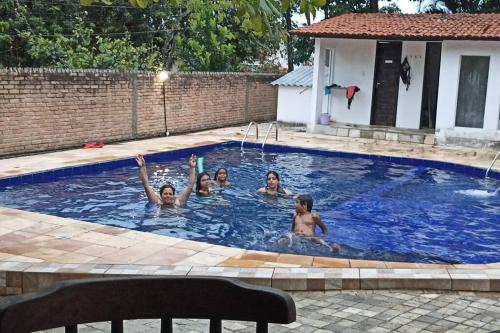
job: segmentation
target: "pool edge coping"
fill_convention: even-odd
[[[500,291],[500,263],[494,263],[495,267],[484,269],[477,269],[472,266],[480,267],[484,264],[470,264],[468,268],[453,268],[444,270],[440,269],[400,268],[359,268],[283,267],[250,268],[214,266],[192,266],[185,276],[190,276],[192,270],[204,272],[213,276],[230,276],[260,284],[269,285],[287,290],[327,290],[350,289],[424,289],[447,290],[480,291]],[[95,273],[88,271],[71,272],[71,269],[65,271],[64,267],[72,264],[60,264],[47,262],[37,269],[42,264],[30,264],[23,270],[4,270],[4,265],[10,261],[0,260],[0,281],[6,281],[5,286],[0,285],[0,291],[17,293],[20,280],[23,287],[29,280],[34,279],[41,282],[40,288],[49,280],[56,279],[62,275],[75,277],[83,275],[98,276],[105,276],[126,275],[131,273],[131,269],[123,269],[123,264],[114,265],[109,263],[111,269],[100,273]],[[407,157],[400,157],[394,155],[359,153],[334,149],[314,148],[299,146],[281,145],[279,146],[303,149],[313,149],[328,152],[342,152],[356,155],[394,157],[406,159],[417,159],[427,162],[436,162],[437,160]],[[272,270],[272,274],[264,276],[250,276],[250,272],[257,274],[261,269]],[[101,163],[133,158],[129,156],[113,159],[100,158]],[[147,272],[142,269],[153,265],[133,265],[141,268],[135,275],[143,275]],[[214,145],[237,140],[231,139],[220,139],[215,141]],[[203,143],[184,147],[189,149],[208,145]],[[240,272],[230,270],[240,269],[248,275],[238,276]],[[461,163],[440,161],[444,163],[449,163],[467,166]],[[353,271],[344,270],[357,270],[358,275],[351,276]],[[352,272],[346,277],[342,276],[343,272]],[[22,292],[30,291],[30,288],[21,288]],[[66,166],[71,167],[84,165],[84,163]],[[53,270],[56,265],[61,265],[59,270]],[[433,273],[442,275],[433,279]],[[475,165],[475,168],[485,169],[483,167]],[[148,154],[162,153],[157,151]],[[22,265],[27,263],[15,262]],[[30,172],[37,173],[42,171]]]
[[[35,291],[59,281],[78,278],[101,278],[121,276],[177,276],[181,277],[196,276],[211,276],[235,278],[247,283],[278,288],[289,291],[367,290],[424,290],[449,291],[500,292],[500,268],[494,269],[391,269],[369,268],[329,268],[311,267],[291,268],[287,267],[265,268],[245,268],[213,266],[172,266],[129,264],[97,264],[95,268],[87,269],[74,269],[72,264],[42,263],[33,264],[1,261],[0,266],[0,276],[3,276],[6,282],[5,286],[0,286],[0,295],[9,295]]]

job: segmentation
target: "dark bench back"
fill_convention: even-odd
[[[112,321],[112,332],[122,332],[122,320],[162,318],[161,332],[172,332],[172,318],[210,319],[210,332],[221,332],[221,320],[257,321],[257,332],[267,332],[267,323],[290,323],[296,320],[295,305],[291,297],[281,290],[265,287],[258,287],[227,278],[189,277],[182,278],[166,277],[140,277],[136,278],[112,278],[77,280],[63,282],[43,291],[12,297],[0,303],[0,333],[24,333],[66,326],[66,332],[77,332],[77,324],[107,321]]]

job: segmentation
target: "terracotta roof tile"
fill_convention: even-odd
[[[350,13],[324,20],[315,24],[290,31],[291,34],[318,37],[366,39],[426,40],[500,40],[500,14],[395,14],[373,13],[366,14]]]

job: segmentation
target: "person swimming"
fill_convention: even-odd
[[[327,236],[328,232],[328,229],[326,225],[316,213],[312,213],[313,203],[313,199],[310,195],[305,194],[297,196],[295,203],[295,214],[292,220],[291,231],[296,235],[315,242],[325,246],[332,252],[336,252],[340,251],[340,246],[336,244],[329,245],[323,238]],[[316,227],[319,227],[321,231],[321,236],[316,236],[315,231]]]
[[[212,182],[211,181],[209,174],[206,172],[201,172],[198,176],[196,182],[196,195],[201,196],[208,196],[212,193],[210,186]]]
[[[157,205],[179,207],[185,205],[192,191],[195,182],[196,174],[196,155],[191,155],[188,162],[189,168],[189,174],[188,183],[177,199],[175,196],[175,190],[174,186],[170,184],[166,184],[161,187],[159,191],[160,195],[156,194],[149,183],[145,159],[143,155],[139,154],[136,157],[136,161],[139,167],[140,177],[146,194],[149,201]]]
[[[215,185],[222,186],[220,187],[226,186],[230,186],[231,183],[228,180],[228,173],[226,168],[219,168],[215,173],[214,178],[212,182]]]
[[[280,184],[280,178],[277,172],[275,171],[269,171],[266,175],[266,181],[267,183],[266,187],[259,188],[257,192],[260,193],[272,195],[279,195],[277,194],[286,195],[292,195],[293,193],[287,189],[281,187]]]

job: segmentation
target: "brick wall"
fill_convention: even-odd
[[[127,73],[114,71],[81,70],[21,69],[0,69],[0,156],[38,152],[79,146],[83,143],[101,141],[110,142],[165,135],[164,119],[163,86],[154,73],[142,72]],[[278,76],[267,74],[216,73],[176,73],[165,84],[165,104],[168,131],[173,134],[246,123],[250,121],[267,121],[276,119],[277,88],[268,84]]]

